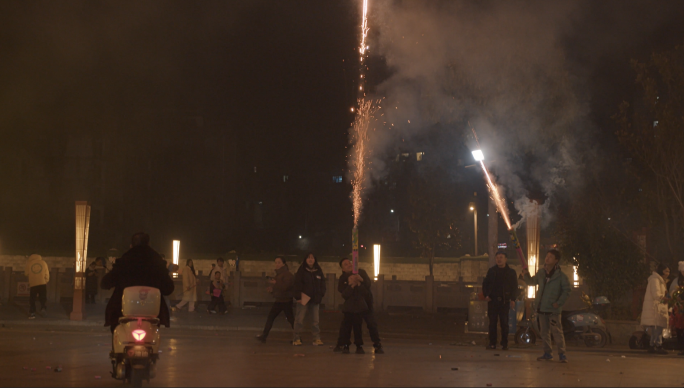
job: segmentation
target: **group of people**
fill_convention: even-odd
[[[269,313],[263,332],[255,338],[259,341],[265,343],[276,319],[282,311],[293,330],[293,346],[302,346],[302,333],[306,316],[310,317],[314,347],[323,345],[320,334],[320,305],[326,292],[326,281],[323,271],[314,254],[308,254],[294,276],[290,271],[286,261],[282,256],[274,258],[275,277],[269,279],[270,285],[268,290],[276,300]],[[353,331],[357,354],[364,354],[362,332],[362,322],[366,322],[376,354],[384,354],[373,310],[373,301],[370,278],[362,268],[355,272],[350,259],[344,258],[338,263],[343,272],[338,283],[338,290],[344,299],[343,310],[344,314],[334,352],[350,353],[351,337]]]
[[[209,275],[210,282],[205,292],[210,298],[210,303],[208,304],[207,311],[212,314],[220,313],[225,315],[228,311],[225,299],[225,295],[228,289],[228,275],[224,267],[225,262],[223,258],[218,258],[216,264],[212,264],[212,269]],[[194,312],[196,306],[198,289],[197,272],[194,267],[193,259],[188,259],[184,268],[180,271],[183,287],[183,294],[181,302],[172,307],[172,311],[177,311],[188,305],[188,312]]]
[[[279,256],[274,259],[275,277],[269,278],[270,285],[268,289],[275,301],[270,311],[263,331],[256,339],[262,343],[266,341],[276,318],[283,312],[293,331],[293,346],[302,346],[302,334],[305,318],[310,316],[314,346],[322,345],[319,316],[321,304],[326,293],[326,278],[314,254],[308,254],[295,274],[291,273],[285,258]],[[103,289],[115,289],[107,305],[105,323],[113,332],[121,315],[121,297],[125,288],[132,286],[148,286],[158,288],[163,296],[168,297],[175,289],[170,273],[179,270],[167,264],[162,256],[149,246],[149,235],[137,232],[132,238],[131,247],[102,278],[101,285]],[[526,284],[537,288],[534,304],[544,346],[544,354],[537,360],[552,361],[552,337],[556,344],[560,362],[568,363],[560,313],[571,292],[570,282],[559,266],[561,253],[553,248],[547,252],[543,267],[533,277],[525,267],[522,274]],[[677,276],[668,284],[670,269],[661,263],[649,277],[642,308],[641,325],[647,327],[650,333],[649,353],[667,354],[662,345],[664,329],[669,328],[675,330],[680,348],[684,349],[684,260],[678,263]],[[349,259],[343,258],[338,262],[342,272],[338,284],[338,291],[344,300],[343,316],[334,352],[350,353],[352,331],[357,354],[363,354],[362,323],[366,322],[376,355],[384,353],[379,334],[374,312],[370,278],[362,268],[355,271]],[[487,349],[494,350],[497,346],[497,325],[501,327],[501,350],[508,350],[508,326],[509,312],[519,295],[518,278],[515,271],[507,265],[507,253],[501,251],[496,253],[496,265],[489,269],[483,282],[482,295],[488,303],[489,329],[489,342]],[[50,279],[48,266],[39,254],[31,254],[25,268],[30,288],[30,320],[36,317],[36,301],[40,302],[42,315],[46,312],[47,284]],[[211,282],[206,292],[212,297],[208,309],[210,313],[227,312],[224,296],[229,276],[220,257],[210,273]],[[193,262],[190,258],[182,271],[183,299],[172,309],[176,310],[188,305],[189,311],[194,311],[197,298],[197,275]],[[92,301],[95,293],[92,289],[97,269],[106,269],[106,261],[99,258],[85,270],[87,299]],[[169,328],[170,316],[169,306],[165,303],[160,306],[159,322]]]
[[[661,262],[649,278],[642,307],[641,325],[646,327],[650,333],[649,353],[658,354],[669,354],[663,347],[663,333],[666,328],[675,331],[679,347],[682,351],[677,355],[684,356],[684,261],[679,261],[678,266],[678,273],[668,286],[668,279],[671,273],[670,268]],[[672,306],[672,312],[670,315],[670,306]]]
[[[538,286],[534,303],[540,326],[540,332],[544,345],[544,354],[537,359],[540,361],[553,361],[551,336],[556,343],[560,362],[567,363],[565,340],[562,327],[561,314],[563,307],[571,292],[571,287],[567,275],[563,273],[559,265],[561,255],[559,251],[552,249],[547,252],[544,262],[544,266],[533,277],[527,268],[523,269],[523,279],[529,286]],[[519,295],[518,280],[515,271],[507,265],[507,254],[501,251],[496,253],[496,265],[490,268],[483,282],[483,295],[488,302],[489,330],[489,344],[486,348],[492,350],[496,349],[497,335],[497,323],[501,328],[501,342],[502,350],[508,350],[509,312]]]

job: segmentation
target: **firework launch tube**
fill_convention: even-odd
[[[358,250],[359,246],[358,233],[358,229],[359,228],[355,227],[352,230],[352,258],[353,270],[353,274],[358,274]]]
[[[526,258],[525,258],[522,250],[516,233],[514,228],[510,228],[512,229],[509,229],[510,238],[513,243],[518,255],[518,257],[521,263],[523,270],[528,270],[528,266]]]

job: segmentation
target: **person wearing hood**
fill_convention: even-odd
[[[483,293],[488,303],[489,329],[489,344],[487,348],[492,350],[496,349],[497,334],[497,322],[501,327],[501,342],[502,350],[508,350],[509,316],[509,306],[513,309],[519,292],[518,287],[518,282],[515,270],[509,267],[507,263],[507,253],[500,251],[495,254],[496,265],[489,269],[483,283]]]
[[[668,352],[662,348],[663,330],[667,327],[668,321],[668,303],[666,281],[670,274],[670,270],[665,264],[659,264],[657,268],[648,279],[648,283],[642,307],[641,324],[649,329],[651,336],[648,352],[655,354],[668,354]]]
[[[293,346],[302,346],[300,334],[303,328],[304,320],[309,311],[312,321],[312,328],[313,342],[314,346],[324,345],[320,338],[319,315],[319,308],[326,291],[326,284],[322,269],[314,255],[311,253],[307,255],[305,260],[296,273],[294,281],[294,296],[296,300],[296,305]]]
[[[30,289],[30,302],[29,319],[35,319],[36,315],[36,299],[40,300],[41,308],[41,315],[46,314],[47,290],[47,283],[49,282],[50,276],[48,267],[41,255],[33,254],[29,256],[25,269],[25,275],[28,277]]]
[[[187,259],[185,267],[182,272],[183,294],[182,301],[172,308],[174,312],[188,304],[188,312],[195,312],[195,305],[197,298],[197,278],[192,259]]]
[[[153,287],[159,289],[162,296],[168,296],[174,292],[174,284],[171,278],[165,262],[159,254],[149,246],[149,235],[141,232],[133,235],[131,241],[131,247],[121,258],[117,259],[111,271],[104,276],[101,281],[101,288],[106,290],[115,288],[105,310],[105,326],[110,326],[112,334],[119,323],[119,318],[123,316],[122,311],[122,301],[124,289],[128,287],[139,286]],[[170,326],[170,316],[168,307],[165,303],[161,303],[158,318],[161,325]]]
[[[568,277],[562,271],[559,265],[561,255],[559,251],[552,249],[547,252],[544,262],[544,267],[533,276],[530,275],[529,270],[523,269],[523,275],[528,286],[537,286],[535,304],[540,325],[541,336],[544,344],[544,354],[536,359],[539,361],[553,361],[552,350],[552,335],[558,349],[560,363],[568,363],[561,317],[562,309],[570,295],[571,289]]]
[[[276,299],[270,311],[262,334],[258,335],[256,338],[259,342],[265,343],[271,329],[275,320],[281,312],[284,312],[287,320],[294,330],[293,298],[294,294],[294,277],[290,271],[284,258],[280,257],[276,257],[274,261],[276,274],[275,278],[269,280],[271,285],[267,290]]]

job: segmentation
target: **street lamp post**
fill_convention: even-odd
[[[477,216],[477,208],[475,203],[471,202],[469,206],[470,210],[473,211],[474,215],[474,255],[478,257],[478,237]]]

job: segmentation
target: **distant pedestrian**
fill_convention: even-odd
[[[92,261],[85,271],[86,285],[86,303],[95,303],[95,297],[97,294],[99,286],[98,282],[97,269],[96,271],[97,266],[96,261]]]
[[[641,324],[649,329],[651,338],[648,353],[657,354],[669,354],[666,350],[662,348],[663,330],[668,326],[668,303],[666,281],[670,274],[670,270],[665,264],[659,264],[657,268],[648,279],[648,283],[642,307]]]
[[[269,280],[271,286],[267,288],[268,292],[276,299],[270,311],[262,334],[256,337],[258,341],[265,343],[274,322],[282,311],[285,315],[287,320],[294,330],[293,298],[294,296],[294,275],[290,272],[288,267],[284,258],[276,257],[274,261],[276,277]]]
[[[214,280],[214,274],[217,272],[221,273],[220,274],[220,280],[225,284],[229,283],[228,282],[228,273],[227,275],[226,270],[224,267],[224,259],[220,257],[216,260],[217,262],[215,267],[212,263],[212,269],[210,273],[210,279]]]
[[[219,312],[224,314],[227,313],[227,308],[225,304],[224,297],[225,285],[221,279],[219,272],[214,272],[214,280],[210,284],[208,292],[211,298],[211,301],[208,307],[208,312],[213,314],[217,314],[217,307]]]
[[[552,249],[547,252],[544,263],[544,267],[531,277],[528,270],[523,269],[523,275],[528,286],[537,286],[535,304],[540,325],[541,334],[544,344],[544,354],[537,359],[540,361],[548,361],[553,360],[551,335],[558,348],[560,362],[567,363],[566,349],[561,317],[562,309],[570,294],[571,289],[568,277],[562,271],[559,265],[561,255],[559,251]]]
[[[324,296],[326,292],[326,285],[323,272],[317,260],[314,255],[310,253],[297,271],[294,282],[294,296],[296,300],[296,307],[293,345],[298,346],[302,345],[300,336],[307,313],[311,316],[312,325],[313,345],[318,346],[323,345],[320,335],[319,316],[319,308]]]
[[[169,320],[174,322],[178,319],[173,316],[173,309],[171,305],[171,295],[164,295],[163,298],[165,304],[166,304],[169,315]],[[163,260],[165,264],[169,277],[173,280],[173,272],[175,272],[173,269],[173,263],[168,261],[165,256],[165,254],[159,254]]]
[[[497,334],[497,324],[500,324],[501,330],[501,342],[502,350],[508,350],[509,316],[509,308],[514,309],[516,300],[519,292],[518,287],[518,281],[515,270],[509,267],[507,263],[507,253],[500,251],[495,255],[496,265],[489,269],[483,283],[483,293],[488,303],[489,331],[489,344],[487,349],[493,350],[496,349]]]
[[[678,272],[677,276],[673,281],[670,287],[670,298],[676,298],[673,314],[671,318],[671,327],[675,329],[676,334],[680,350],[679,356],[684,356],[684,261],[680,261],[678,264]]]
[[[176,311],[188,304],[188,312],[195,312],[195,305],[197,298],[197,278],[192,259],[188,259],[181,275],[183,284],[183,294],[182,301],[175,306],[172,310]]]
[[[358,275],[361,281],[360,285],[366,288],[364,293],[364,298],[367,308],[364,312],[360,313],[361,321],[356,318],[349,320],[341,325],[340,331],[336,347],[334,348],[334,352],[345,351],[344,345],[349,345],[351,336],[346,334],[348,329],[349,322],[351,322],[355,340],[355,345],[357,345],[357,352],[363,352],[358,347],[363,345],[362,330],[362,321],[365,321],[373,344],[375,354],[384,354],[384,350],[382,346],[377,323],[374,312],[374,304],[373,295],[371,291],[371,282],[370,278],[365,270],[358,268]],[[343,294],[349,285],[349,277],[353,275],[353,264],[347,258],[343,258],[340,262],[340,266],[343,272],[338,282],[338,291]]]
[[[340,330],[338,341],[338,347],[342,346],[342,353],[348,354],[351,343],[351,334],[353,329],[354,335],[354,343],[356,346],[356,354],[364,354],[363,345],[362,330],[363,314],[369,311],[367,299],[370,292],[369,281],[364,280],[359,269],[359,274],[353,274],[353,264],[346,258],[342,258],[339,263],[344,273],[340,278],[338,284],[338,289],[345,301],[342,310],[344,315]]]
[[[41,315],[45,315],[46,311],[47,293],[47,283],[49,282],[50,276],[48,267],[41,255],[35,254],[31,254],[28,260],[25,269],[25,275],[28,277],[30,289],[30,302],[29,319],[35,319],[36,313],[36,299],[38,299],[41,305]]]
[[[219,257],[216,261],[216,265],[212,264],[212,268],[209,275],[210,275],[209,279],[212,280],[214,279],[214,273],[220,272],[221,280],[224,284],[226,288],[224,292],[224,299],[229,296],[229,289],[228,285],[230,284],[229,274],[230,275],[228,268],[224,267],[225,263],[223,258]],[[228,298],[227,305],[230,305],[230,298]]]

